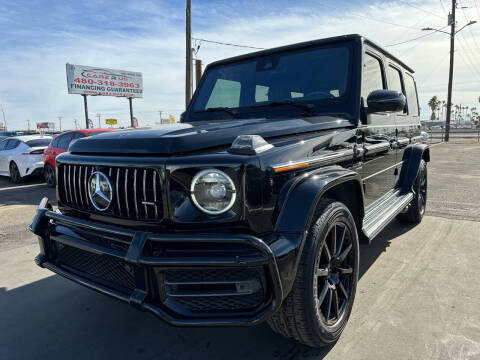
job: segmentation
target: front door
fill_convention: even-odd
[[[396,138],[396,128],[395,117],[387,113],[369,113],[366,117],[366,124],[358,129],[363,141],[363,155],[362,174],[365,197],[365,205],[367,206],[385,194],[395,186],[396,178],[395,164],[396,162],[396,152],[394,147]],[[381,55],[370,52],[364,53],[364,59],[362,79],[362,96],[364,105],[368,110],[367,101],[368,94],[373,91],[386,88],[386,81],[385,72]]]

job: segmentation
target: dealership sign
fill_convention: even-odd
[[[106,124],[109,125],[116,125],[117,123],[117,119],[111,118],[109,118],[105,120]]]
[[[142,73],[138,72],[126,71],[79,65],[75,65],[67,63],[66,68],[68,90],[68,94],[92,95],[111,96],[137,98],[143,98],[143,84]]]

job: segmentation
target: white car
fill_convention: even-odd
[[[23,177],[43,171],[43,152],[52,140],[52,136],[32,135],[26,135],[7,138],[0,141],[0,175],[9,176],[11,181],[14,183],[20,182]]]

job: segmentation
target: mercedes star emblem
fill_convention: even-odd
[[[95,208],[100,211],[104,211],[108,209],[112,201],[113,195],[112,187],[110,182],[107,176],[101,172],[97,171],[91,174],[89,180],[89,186],[88,188],[90,201]]]

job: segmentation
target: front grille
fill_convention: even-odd
[[[112,256],[96,254],[56,242],[57,260],[58,264],[68,266],[78,271],[109,283],[112,283],[127,289],[135,289],[134,265],[126,263],[124,260]]]
[[[164,276],[165,288],[167,299],[169,304],[176,304],[191,312],[212,313],[241,311],[242,312],[253,310],[263,302],[264,298],[263,286],[260,274],[256,269],[217,269],[177,270],[171,270],[165,271]]]
[[[80,165],[61,164],[58,168],[58,186],[60,197],[62,203],[73,208],[91,212],[95,212],[115,217],[132,218],[140,220],[159,220],[163,218],[163,213],[160,176],[157,170],[148,168],[103,167],[98,166]],[[90,175],[96,171],[100,171],[108,177],[112,186],[113,196],[112,202],[108,209],[104,211],[99,211],[94,208],[89,198],[88,191],[88,183]]]

